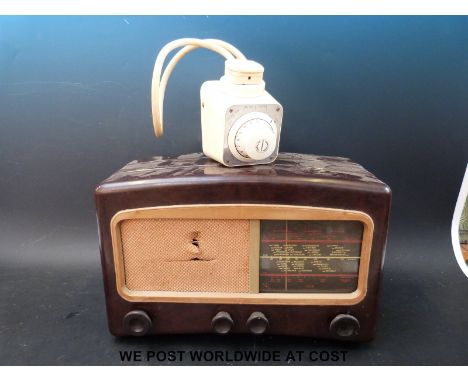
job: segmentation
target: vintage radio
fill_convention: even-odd
[[[273,164],[227,168],[201,154],[190,154],[171,159],[159,157],[131,162],[99,185],[95,193],[100,235],[100,245],[110,332],[117,336],[176,333],[241,333],[293,335],[366,341],[373,337],[376,322],[379,286],[383,262],[391,195],[389,187],[359,165],[345,158],[281,153]]]

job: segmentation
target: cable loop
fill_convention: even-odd
[[[246,57],[236,48],[232,45],[224,41],[215,39],[206,39],[185,38],[171,41],[163,47],[157,56],[153,72],[151,95],[153,122],[154,130],[157,137],[163,136],[163,108],[164,96],[168,81],[173,70],[178,62],[188,53],[193,50],[200,48],[211,50],[221,55],[226,59],[237,59],[246,60]],[[165,69],[161,78],[162,69],[167,56],[176,48],[181,48],[171,59]]]

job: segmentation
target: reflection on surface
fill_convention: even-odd
[[[459,240],[462,253],[464,259],[467,264],[468,262],[468,199],[465,199],[464,207],[461,215],[459,227]]]
[[[461,269],[468,278],[468,165],[467,165],[464,178],[462,182],[461,188],[456,205],[452,222],[452,243],[456,259]]]

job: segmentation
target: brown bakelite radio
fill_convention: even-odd
[[[359,165],[344,158],[282,153],[273,164],[234,168],[227,168],[201,154],[193,154],[170,159],[158,157],[130,163],[99,185],[95,193],[99,225],[102,262],[109,326],[111,333],[117,336],[177,333],[229,333],[278,334],[367,341],[373,337],[376,323],[379,286],[383,262],[391,195],[389,187]]]

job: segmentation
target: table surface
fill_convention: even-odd
[[[230,353],[241,350],[280,351],[281,361],[269,361],[270,364],[287,364],[286,357],[288,351],[346,351],[346,362],[313,362],[306,359],[293,364],[402,365],[468,364],[468,302],[468,281],[458,268],[452,251],[449,232],[436,229],[423,235],[415,228],[391,227],[384,271],[377,337],[370,343],[358,344],[289,337],[234,335],[223,336],[209,335],[181,335],[140,338],[114,338],[107,330],[103,288],[100,269],[97,236],[91,224],[83,230],[65,228],[35,240],[26,238],[16,255],[18,262],[2,262],[0,268],[1,299],[0,304],[0,363],[7,365],[122,365],[119,352],[124,350],[161,351],[221,350]],[[39,256],[47,252],[49,262],[21,261],[22,256]],[[227,360],[215,362],[197,362],[194,364],[256,364],[262,362],[234,362]],[[149,365],[190,363],[186,358],[183,362],[159,361],[152,359]],[[74,258],[75,262],[63,261],[64,256]],[[14,250],[5,245],[1,251]]]

